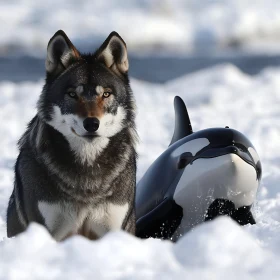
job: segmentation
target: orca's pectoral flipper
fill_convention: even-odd
[[[251,210],[251,206],[244,206],[236,209],[234,203],[228,200],[224,199],[217,199],[209,206],[205,219],[205,221],[213,220],[216,217],[224,215],[229,216],[234,220],[241,225],[252,224],[256,224],[256,222],[252,214]]]
[[[136,236],[140,238],[150,238],[148,237],[163,239],[171,239],[175,231],[179,225],[182,219],[183,213],[183,208],[176,204],[174,200],[169,198],[166,198],[158,205],[151,211],[144,216],[138,219],[136,225]]]
[[[174,100],[175,120],[175,127],[173,136],[171,142],[169,146],[176,142],[177,141],[193,133],[193,132],[190,120],[187,109],[184,102],[179,96],[175,96]]]

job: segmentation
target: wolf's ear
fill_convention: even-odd
[[[58,30],[50,40],[48,44],[47,51],[47,56],[45,64],[46,70],[49,74],[58,75],[68,67],[74,62],[80,59],[81,57],[78,51],[71,42],[63,30]]]
[[[122,75],[127,73],[129,66],[127,51],[126,45],[122,38],[121,38],[117,32],[112,32],[104,42],[101,46],[97,52],[97,59],[102,62],[109,68],[118,75]]]

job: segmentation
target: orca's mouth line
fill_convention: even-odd
[[[199,158],[212,158],[222,156],[228,154],[235,154],[245,161],[249,164],[256,168],[256,165],[253,159],[249,153],[250,152],[242,151],[242,149],[236,145],[232,145],[230,146],[218,147],[214,147],[209,149],[209,146],[207,147],[208,149],[204,149],[194,156],[192,161]]]

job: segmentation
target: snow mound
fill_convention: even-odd
[[[11,280],[18,279],[89,279],[93,277],[97,279],[184,279],[189,276],[193,279],[213,279],[214,274],[216,279],[222,279],[229,271],[235,274],[228,277],[235,280],[237,276],[248,279],[261,279],[260,276],[268,275],[273,276],[270,272],[271,266],[276,264],[275,256],[264,250],[254,241],[253,237],[248,234],[238,225],[228,218],[220,218],[215,221],[203,224],[184,236],[179,242],[174,245],[170,242],[151,239],[147,240],[141,240],[122,232],[111,232],[99,241],[90,241],[82,237],[77,236],[60,243],[56,243],[44,228],[36,224],[32,224],[26,232],[11,240],[4,240],[0,244],[2,259],[0,263],[0,279]],[[272,273],[280,272],[280,269],[274,269]]]
[[[175,248],[177,255],[184,265],[194,266],[198,267],[203,266],[207,266],[219,269],[227,268],[231,266],[235,266],[242,267],[249,270],[262,264],[262,260],[265,256],[264,252],[250,235],[243,230],[242,228],[226,217],[223,217],[215,220],[215,223],[206,223],[196,228],[190,233],[189,233],[187,238],[183,238],[178,241]],[[181,250],[181,248],[187,248],[188,254]]]
[[[26,232],[11,240],[6,240],[0,243],[3,259],[0,264],[0,279],[70,279],[89,279],[93,277],[97,279],[156,279],[165,273],[171,277],[176,274],[180,267],[172,251],[172,244],[169,242],[162,243],[158,240],[151,240],[143,241],[127,234],[124,232],[113,232],[108,234],[100,240],[93,242],[79,236],[73,237],[62,243],[56,243],[42,226],[33,223]]]

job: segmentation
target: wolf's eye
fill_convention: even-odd
[[[104,92],[103,95],[104,98],[108,98],[109,97],[111,93],[109,92]]]
[[[68,95],[73,98],[76,98],[77,96],[75,92],[69,92]]]

